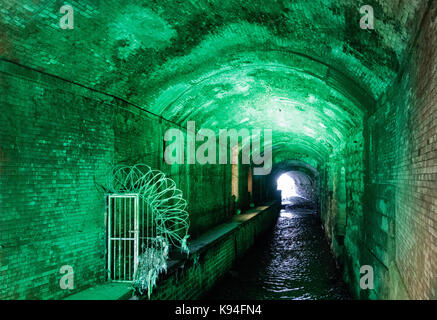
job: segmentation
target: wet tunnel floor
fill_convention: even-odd
[[[325,300],[350,299],[346,286],[342,280],[324,235],[319,218],[314,214],[312,210],[299,208],[293,209],[288,208],[282,210],[272,232],[269,232],[257,241],[252,249],[234,267],[217,286],[204,298],[210,300],[242,300],[246,299],[263,300],[287,300],[298,299]]]

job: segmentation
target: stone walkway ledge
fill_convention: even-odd
[[[170,277],[181,266],[188,261],[190,257],[208,249],[208,247],[236,230],[241,226],[255,217],[262,212],[268,210],[276,204],[273,201],[264,206],[260,206],[247,210],[245,213],[233,216],[228,222],[219,225],[206,232],[189,243],[190,254],[177,260],[169,260],[167,272],[161,275],[160,274],[160,279]],[[109,282],[100,284],[71,295],[65,298],[64,300],[126,300],[131,299],[135,300],[138,298],[133,296],[133,292],[131,287],[131,283],[127,282],[122,283],[118,282]]]

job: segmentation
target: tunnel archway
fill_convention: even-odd
[[[279,187],[278,183],[279,179],[285,175],[292,179],[295,185],[296,195],[306,206],[313,207],[319,213],[319,199],[320,195],[319,174],[316,168],[301,160],[286,160],[275,164],[273,167],[272,172],[268,180],[268,188],[277,190]],[[286,201],[283,205],[291,204]]]
[[[316,200],[316,192],[314,188],[315,181],[311,180],[308,176],[300,171],[288,171],[281,174],[277,180],[277,190],[281,190],[281,205],[289,205],[293,204],[293,198],[299,198],[304,201],[311,203]]]
[[[47,229],[46,216],[51,220],[48,225],[65,223],[74,235],[94,235],[88,247],[81,245],[91,258],[82,264],[73,247],[68,245],[65,255],[53,250],[60,261],[71,255],[74,263],[82,268],[77,274],[93,274],[103,250],[101,238],[103,203],[93,188],[93,179],[105,162],[131,164],[143,162],[168,174],[188,197],[193,238],[251,208],[252,202],[262,205],[278,198],[276,180],[280,174],[306,175],[317,193],[317,209],[334,254],[346,264],[345,277],[355,287],[357,297],[435,297],[435,286],[430,279],[435,263],[434,229],[430,228],[430,216],[436,212],[433,188],[435,181],[435,140],[432,123],[435,113],[435,67],[436,1],[367,0],[375,13],[375,29],[362,29],[360,1],[295,0],[264,1],[221,0],[117,1],[74,1],[75,30],[59,28],[54,1],[48,8],[42,1],[24,0],[5,3],[0,13],[0,66],[2,101],[6,111],[0,114],[2,133],[2,193],[9,212],[7,224],[43,231],[46,238],[33,235],[23,241],[16,229],[7,230],[10,234],[0,246],[6,249],[8,260],[18,261],[34,246],[44,251],[47,243],[76,243],[59,227]],[[184,138],[188,135],[186,127],[191,120],[198,129],[210,129],[215,136],[221,129],[252,130],[240,147],[251,146],[250,139],[261,135],[258,130],[272,130],[272,141],[256,150],[265,155],[271,151],[272,170],[266,175],[254,175],[257,164],[169,164],[164,161],[165,131],[175,128],[182,129]],[[374,293],[362,293],[356,285],[362,263],[374,264],[380,281]],[[24,274],[25,262],[7,269],[7,278],[17,283],[17,296],[32,295],[33,289],[28,286],[33,273]],[[38,274],[39,295],[47,297],[59,296],[43,287],[46,275]],[[21,195],[22,206],[16,207],[16,194]],[[39,254],[28,259],[39,266]],[[83,287],[91,285],[91,280],[82,279]],[[60,203],[59,210],[46,203]],[[50,270],[50,264],[39,269]]]

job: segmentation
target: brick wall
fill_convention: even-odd
[[[370,163],[370,191],[374,196],[374,203],[370,205],[370,209],[366,227],[373,230],[367,232],[367,245],[374,254],[373,264],[379,266],[381,283],[379,292],[375,293],[374,297],[387,298],[409,297],[415,299],[436,299],[437,255],[435,248],[437,241],[437,204],[435,200],[437,187],[437,68],[437,30],[436,17],[437,3],[432,2],[431,8],[425,15],[419,35],[401,72],[392,86],[379,100],[375,114],[370,119],[371,150]]]
[[[405,60],[395,81],[377,102],[374,113],[366,117],[364,125],[364,138],[362,133],[351,134],[341,152],[333,154],[329,162],[321,168],[322,198],[322,218],[333,251],[344,268],[344,276],[356,298],[365,299],[435,299],[437,295],[437,253],[436,249],[437,237],[437,205],[436,201],[437,179],[437,67],[437,26],[436,22],[437,2],[430,2],[430,9],[425,14],[418,35]],[[339,232],[334,228],[339,220],[339,208],[336,194],[340,186],[339,167],[345,165],[346,197],[346,231],[343,245],[338,240]],[[362,265],[371,265],[374,270],[374,290],[361,290],[359,286],[360,276],[359,270]]]
[[[173,268],[157,282],[157,286],[152,293],[151,299],[157,300],[166,299],[182,300],[196,299],[207,293],[208,290],[229,271],[236,260],[244,255],[247,251],[254,243],[255,239],[262,233],[269,229],[277,218],[278,211],[276,206],[257,208],[260,213],[248,220],[242,223],[237,227],[219,237],[219,238],[206,246],[196,251],[191,253],[189,258]]]
[[[92,281],[102,281],[105,275],[101,265],[104,260],[104,241],[103,200],[95,188],[93,177],[101,164],[112,158],[114,133],[111,127],[111,117],[106,116],[110,111],[107,100],[87,91],[11,64],[1,63],[0,84],[1,107],[7,108],[7,112],[1,112],[0,121],[1,150],[0,199],[1,270],[0,298],[29,299],[34,298],[61,297],[67,293],[59,288],[60,269],[62,265],[74,266],[77,288],[86,287]]]
[[[230,213],[231,166],[167,165],[163,160],[163,134],[172,124],[144,112],[124,101],[49,75],[0,60],[0,105],[8,111],[0,113],[0,266],[0,299],[61,298],[105,279],[105,242],[104,197],[97,189],[95,183],[109,163],[119,163],[132,164],[142,162],[163,171],[176,181],[189,203],[192,237],[229,218]],[[72,265],[75,273],[75,290],[71,291],[59,289],[60,269],[62,265]]]
[[[321,216],[325,231],[332,250],[340,267],[344,268],[344,278],[350,285],[352,291],[356,290],[356,283],[359,283],[359,269],[360,245],[363,233],[362,227],[363,213],[364,175],[365,170],[364,165],[364,140],[362,128],[357,128],[350,132],[343,144],[342,148],[333,154],[327,163],[322,166],[320,170],[321,196]]]

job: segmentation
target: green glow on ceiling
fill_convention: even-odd
[[[0,19],[8,24],[0,43],[5,50],[3,56],[44,71],[115,95],[142,106],[152,112],[183,125],[189,120],[196,121],[197,128],[273,128],[274,150],[285,154],[323,159],[338,147],[351,129],[361,129],[363,117],[394,78],[399,68],[399,60],[404,56],[408,43],[418,26],[413,14],[419,5],[408,2],[388,1],[382,8],[378,0],[368,0],[370,4],[382,9],[378,14],[378,28],[373,32],[359,32],[359,16],[356,1],[297,0],[289,1],[192,0],[100,2],[98,6],[92,1],[75,2],[75,32],[61,32],[53,27],[54,22],[44,11],[43,4],[29,0],[23,0],[21,5],[4,5]],[[32,55],[28,53],[23,47],[32,48]],[[29,11],[37,13],[28,20]]]

